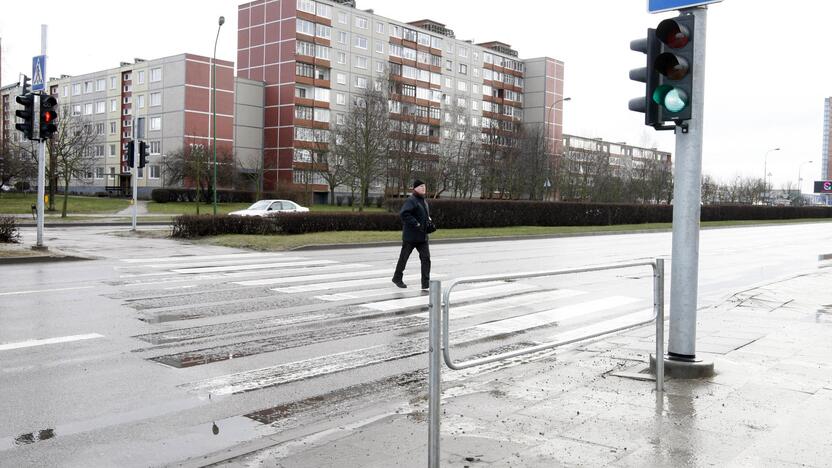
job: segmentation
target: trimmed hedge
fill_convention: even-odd
[[[171,237],[190,238],[228,234],[274,234],[278,232],[278,226],[274,219],[270,218],[234,216],[222,215],[215,216],[207,215],[183,215],[173,219]]]
[[[172,226],[172,237],[189,238],[227,234],[297,234],[334,231],[397,231],[402,229],[398,215],[390,213],[336,213],[281,213],[265,217],[251,217],[220,215],[215,217],[210,215],[185,215],[174,218]]]

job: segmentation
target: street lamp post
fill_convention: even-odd
[[[218,39],[221,27],[224,24],[225,20],[224,16],[220,16],[218,20],[218,27],[215,41],[211,67],[212,65],[212,93],[211,97],[212,101],[211,105],[212,111],[212,123],[213,127],[212,132],[213,160],[213,215],[217,216],[217,158],[216,135],[216,51]]]
[[[545,122],[545,117],[553,116],[553,112],[552,112],[557,104],[562,102],[571,101],[571,97],[565,97],[555,100],[549,107],[544,118],[544,124]],[[555,174],[550,174],[556,178],[559,167],[559,158],[557,152],[557,142],[555,142],[553,150],[553,156],[555,159]],[[548,192],[553,184],[555,187],[555,200],[557,201],[559,198],[559,191],[560,185],[556,180],[550,182],[547,178],[547,182],[549,182],[549,186],[546,188]],[[554,118],[552,118],[551,122],[554,122]],[[552,137],[554,140],[554,131]]]
[[[770,153],[774,151],[780,151],[779,147],[775,148],[773,148],[768,150],[765,154],[764,161],[764,186],[766,192],[770,191],[769,190],[768,185],[768,180],[767,178],[769,174],[768,175],[767,166],[767,158],[769,154]]]
[[[802,181],[801,174],[802,166],[806,164],[811,164],[814,162],[811,160],[810,160],[802,162],[799,166],[798,177],[798,194],[802,201]]]

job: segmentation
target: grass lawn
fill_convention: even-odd
[[[316,245],[361,244],[377,242],[397,242],[401,240],[401,231],[345,231],[291,235],[274,235],[270,236],[254,235],[225,235],[201,239],[199,242],[238,248],[245,248],[262,251],[278,251],[289,250],[303,246]],[[647,224],[605,226],[573,226],[551,227],[528,226],[497,228],[442,229],[431,235],[431,240],[494,237],[569,235],[595,233],[649,231],[671,230],[671,223],[653,223]],[[826,219],[801,219],[797,220],[754,221],[727,221],[702,223],[702,228],[738,227],[746,225],[787,224],[813,222],[832,222]]]
[[[115,213],[129,207],[129,199],[124,199],[78,196],[68,196],[67,213],[72,214],[104,214]],[[37,194],[6,193],[0,197],[0,214],[31,214],[31,205],[36,204]],[[63,205],[63,195],[57,195],[54,201],[56,210],[52,212],[46,211],[47,214],[51,214],[60,213]]]

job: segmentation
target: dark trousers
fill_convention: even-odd
[[[429,284],[431,262],[428,242],[423,242],[415,243],[403,241],[399,258],[393,278],[393,281],[402,281],[403,275],[408,260],[414,248],[417,249],[421,263],[421,286],[426,288]]]

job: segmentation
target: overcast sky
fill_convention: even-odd
[[[725,0],[708,7],[707,56],[703,172],[724,181],[740,176],[763,177],[765,154],[774,147],[782,150],[768,153],[768,168],[776,189],[789,181],[796,185],[799,171],[804,179],[803,189],[811,192],[811,181],[820,179],[824,98],[832,95],[832,60],[825,58],[832,4],[825,1]],[[564,129],[566,133],[675,151],[673,132],[657,132],[643,125],[643,115],[627,110],[628,100],[641,94],[643,86],[628,79],[629,70],[643,65],[645,55],[629,50],[629,41],[645,36],[646,29],[675,13],[647,14],[647,0],[476,0],[357,0],[357,6],[403,22],[427,18],[446,24],[460,38],[481,42],[497,40],[511,44],[523,58],[550,56],[565,62],[565,95],[573,99],[565,104]],[[49,24],[48,76],[81,74],[114,67],[135,57],[151,59],[187,52],[211,56],[218,16],[224,15],[227,21],[220,34],[217,57],[236,61],[237,0],[149,0],[127,3],[100,0],[40,1],[32,10],[39,14],[20,15],[8,1],[0,18],[2,45],[2,85],[15,82],[19,72],[31,73],[31,57],[40,53],[40,23]]]

